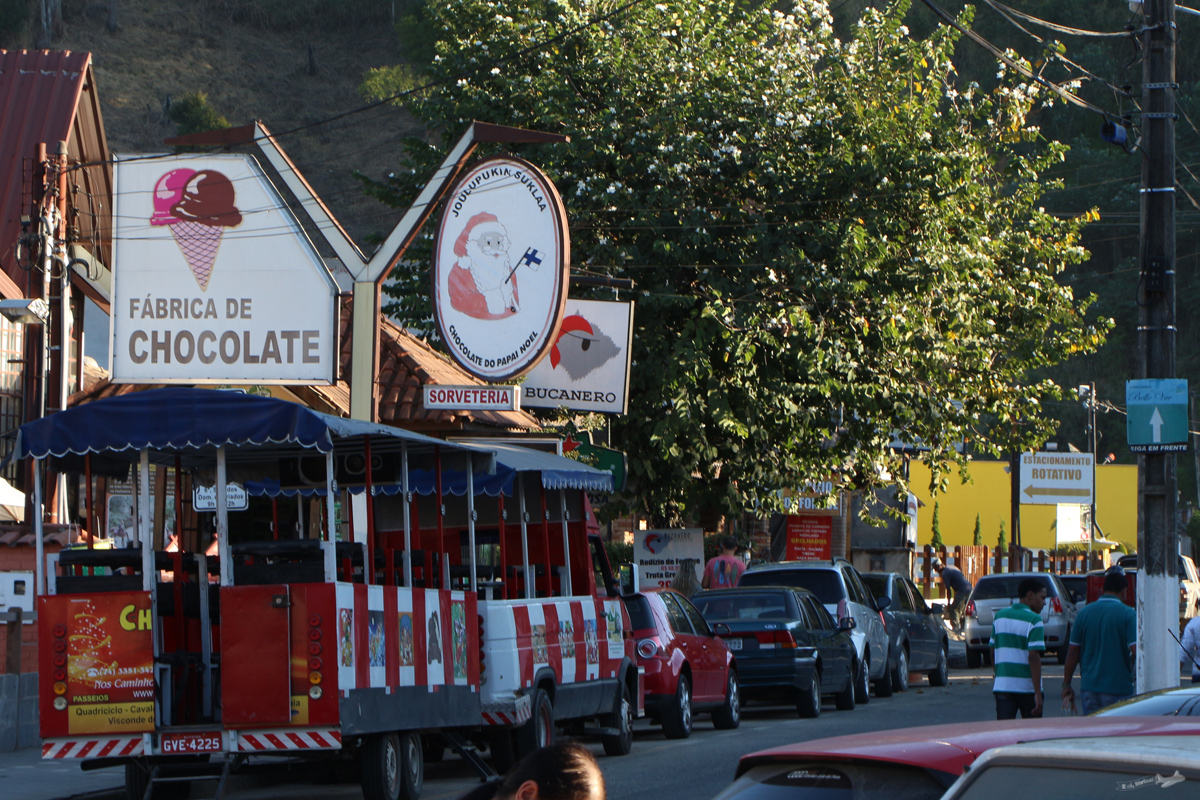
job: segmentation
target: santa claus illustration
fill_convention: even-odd
[[[455,242],[453,251],[457,259],[449,275],[449,293],[451,304],[458,311],[478,319],[500,319],[516,314],[520,308],[515,271],[509,252],[511,244],[506,227],[492,213],[482,212],[471,217]]]

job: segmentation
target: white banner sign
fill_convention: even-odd
[[[691,529],[659,530],[635,530],[634,551],[634,562],[638,567],[640,585],[646,587],[668,587],[675,577],[683,559],[695,559],[694,567],[697,581],[701,579],[704,567],[703,529]]]
[[[1087,453],[1034,452],[1022,454],[1020,464],[1020,491],[1022,504],[1071,504],[1092,505],[1092,497],[1094,462],[1092,455]]]
[[[215,511],[217,506],[216,486],[210,487],[195,486],[193,496],[193,506],[195,511]],[[248,508],[248,497],[243,485],[230,483],[226,488],[226,504],[227,510],[244,510]]]
[[[579,411],[625,413],[627,408],[634,303],[576,300],[569,300],[565,317],[550,353],[529,372],[521,388],[523,406],[551,408],[564,407]]]
[[[333,383],[337,375],[337,288],[324,263],[256,162],[251,157],[224,155],[118,161],[115,191],[111,371],[115,383]]]
[[[1059,504],[1056,508],[1056,545],[1086,543],[1090,540],[1083,512],[1084,506],[1077,505]]]
[[[506,386],[435,386],[426,385],[423,389],[423,406],[428,409],[513,411],[519,410],[520,404],[518,387]]]

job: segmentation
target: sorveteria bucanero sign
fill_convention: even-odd
[[[569,270],[569,243],[565,210],[556,188],[538,168],[519,158],[505,156],[483,160],[468,170],[451,192],[439,227],[433,260],[432,281],[435,315],[440,332],[450,356],[469,373],[485,381],[505,380],[522,375],[539,362],[555,341],[562,322],[567,293]]]

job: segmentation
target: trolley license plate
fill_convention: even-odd
[[[215,753],[222,751],[222,734],[218,731],[210,732],[168,733],[162,734],[160,750],[164,754]]]

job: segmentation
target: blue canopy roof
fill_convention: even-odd
[[[446,442],[393,427],[331,416],[288,401],[236,392],[178,387],[155,389],[108,398],[61,411],[21,426],[11,458],[79,455],[104,452],[199,449],[203,447],[288,444],[330,453],[337,438],[378,436],[429,445],[451,446]]]
[[[612,491],[612,474],[554,454],[508,444],[492,443],[456,444],[394,427],[324,414],[292,402],[231,391],[174,387],[135,392],[81,405],[26,424],[19,429],[15,449],[5,462],[21,458],[129,452],[130,457],[144,449],[160,451],[182,451],[222,446],[265,446],[309,448],[325,454],[334,450],[339,440],[357,440],[365,436],[409,444],[409,452],[430,452],[434,446],[488,457],[487,474],[481,473],[477,460],[474,477],[475,494],[511,495],[514,476],[520,472],[539,472],[543,488]],[[246,489],[253,495],[324,494],[323,486],[282,488],[277,480],[247,480]],[[423,495],[435,493],[435,475],[431,470],[412,468],[409,477],[410,491]],[[461,469],[442,469],[442,489],[445,494],[462,495],[466,492],[466,472]],[[401,490],[398,485],[376,484],[374,494],[395,494]]]

